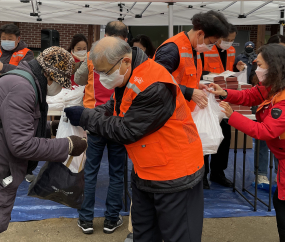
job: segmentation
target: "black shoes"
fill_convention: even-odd
[[[103,232],[109,234],[113,233],[115,230],[123,224],[123,220],[121,215],[119,215],[118,221],[114,222],[116,221],[110,221],[112,220],[105,219],[104,223],[104,227]]]
[[[205,177],[204,175],[203,180],[203,189],[210,189],[210,186],[206,175]]]
[[[93,222],[91,221],[83,221],[79,219],[78,220],[78,228],[79,226],[82,230],[84,234],[93,234],[94,229],[93,228]]]
[[[210,176],[210,180],[213,182],[215,182],[223,186],[231,188],[233,187],[233,183],[230,180],[226,178],[224,174],[212,174],[211,172]]]

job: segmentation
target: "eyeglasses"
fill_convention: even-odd
[[[93,68],[93,71],[99,75],[103,75],[108,76],[108,72],[109,74],[113,69],[123,58],[123,57],[117,61],[110,70],[109,69],[106,73],[104,72],[100,72],[95,70],[95,68]]]

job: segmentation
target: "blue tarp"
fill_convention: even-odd
[[[210,190],[204,190],[205,204],[205,218],[231,217],[254,216],[276,216],[273,207],[271,212],[269,212],[266,206],[258,202],[257,212],[254,212],[252,207],[236,192],[235,192],[230,188],[226,188],[212,182]],[[70,218],[77,218],[78,216],[77,210],[65,206],[54,202],[30,197],[26,196],[29,184],[25,181],[19,186],[16,199],[12,214],[12,222],[21,221],[38,220],[63,217]],[[109,180],[108,171],[107,151],[105,150],[100,169],[96,190],[96,204],[94,210],[95,217],[104,217],[105,206],[105,202]],[[253,149],[247,149],[246,164],[246,188],[254,193],[254,188],[250,185],[254,180]],[[241,188],[242,174],[242,159],[243,155],[242,150],[239,150],[237,157],[237,174],[236,179],[238,188]],[[225,172],[227,177],[232,180],[233,176],[233,172],[234,154],[232,149],[230,152],[228,168]],[[258,190],[258,197],[268,203],[269,195],[268,193],[262,190]],[[35,172],[37,174],[44,162],[41,162]],[[245,193],[243,194],[253,201],[253,198]],[[131,169],[131,161],[129,161],[129,176]],[[128,213],[122,211],[121,215],[128,215]],[[274,173],[273,180],[275,177]]]

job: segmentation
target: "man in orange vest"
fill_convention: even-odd
[[[97,177],[105,147],[107,146],[108,151],[109,171],[110,181],[106,203],[106,208],[104,226],[103,232],[111,234],[117,228],[123,224],[122,217],[118,214],[122,208],[123,185],[124,167],[124,163],[126,159],[126,150],[124,145],[118,143],[107,139],[99,135],[88,135],[88,148],[86,153],[87,158],[84,170],[85,174],[85,197],[82,207],[78,210],[79,216],[78,225],[86,235],[93,233],[93,225],[95,198],[95,189],[97,181]],[[77,84],[85,86],[85,94],[83,100],[83,104],[85,108],[95,108],[105,104],[110,98],[110,96],[114,93],[114,89],[108,89],[100,83],[100,76],[94,69],[93,63],[89,59],[90,51],[86,60],[82,64],[75,74],[74,80]],[[108,22],[105,31],[105,36],[116,36],[125,41],[127,41],[127,26],[123,23],[119,21]]]
[[[211,51],[205,52],[201,54],[201,58],[204,65],[203,74],[214,73],[221,73],[227,70],[233,71],[234,67],[236,49],[232,45],[236,37],[237,33],[237,28],[233,25],[229,23],[229,35],[225,38],[219,40],[216,44]],[[231,135],[231,127],[228,123],[228,119],[223,119],[220,123],[224,137],[216,154],[211,155],[211,169],[210,180],[226,187],[232,187],[233,183],[228,179],[226,177],[223,170],[227,169],[230,145]],[[204,156],[205,168],[205,173],[203,181],[203,185],[204,189],[210,189],[210,186],[208,182],[207,176],[209,172],[209,155]]]
[[[6,24],[8,25],[1,26],[0,29],[1,42],[0,53],[0,74],[6,73],[7,72],[16,68],[20,62],[25,61],[29,62],[30,61],[35,58],[34,57],[33,52],[27,48],[27,44],[22,41],[21,42],[20,31],[19,29],[16,25],[12,24]]]
[[[204,52],[201,56],[201,58],[205,60],[204,61],[203,71],[205,71],[213,73],[221,73],[227,70],[232,71],[233,71],[234,67],[235,57],[235,53],[236,53],[235,49],[232,45],[236,37],[237,33],[237,29],[234,25],[230,24],[229,25],[229,34],[226,38],[220,39],[212,49],[211,51]]]
[[[72,125],[82,127],[94,135],[100,135],[110,140],[124,144],[135,168],[132,173],[132,217],[134,242],[144,242],[148,241],[161,242],[180,241],[178,242],[201,241],[204,206],[202,180],[204,172],[204,166],[202,144],[196,127],[185,99],[175,79],[165,68],[147,57],[143,51],[136,47],[132,48],[124,41],[118,38],[106,37],[93,45],[90,56],[95,68],[100,75],[100,82],[109,89],[115,88],[115,93],[107,103],[93,109],[85,109],[81,107],[72,107],[64,109]]]
[[[212,11],[208,11],[210,12],[195,14],[192,19],[193,28],[188,32],[182,32],[172,37],[163,43],[157,50],[154,59],[156,62],[162,65],[173,75],[180,87],[189,107],[192,112],[197,104],[201,109],[207,106],[207,97],[204,91],[200,90],[206,88],[206,86],[198,83],[200,82],[203,68],[200,53],[211,50],[212,48],[221,37],[228,37],[228,23],[222,13]]]

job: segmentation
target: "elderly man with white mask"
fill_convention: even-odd
[[[74,156],[78,156],[86,150],[87,146],[86,140],[76,136],[72,136],[60,139],[46,139],[46,127],[48,106],[46,102],[46,95],[56,95],[61,91],[62,87],[69,88],[71,87],[70,77],[72,74],[74,66],[74,60],[70,53],[59,47],[52,47],[47,49],[36,59],[29,62],[21,62],[14,73],[7,73],[0,78],[0,184],[0,233],[7,229],[9,222],[18,187],[24,179],[26,174],[29,160],[36,161],[64,162],[69,155]],[[10,178],[8,183],[6,178]]]
[[[202,182],[204,171],[204,166],[202,146],[200,138],[185,99],[177,83],[170,73],[162,66],[147,57],[143,51],[137,47],[132,48],[123,40],[113,37],[105,37],[93,45],[90,56],[94,66],[100,77],[101,84],[110,89],[115,88],[115,92],[111,99],[105,104],[92,109],[77,107],[66,108],[65,112],[71,123],[76,126],[81,126],[92,134],[98,135],[125,145],[129,156],[133,162],[134,168],[132,175],[132,220],[134,232],[134,241],[138,242],[153,241],[162,241],[166,242],[175,241],[185,242],[194,241],[201,241],[203,218],[203,186]]]

